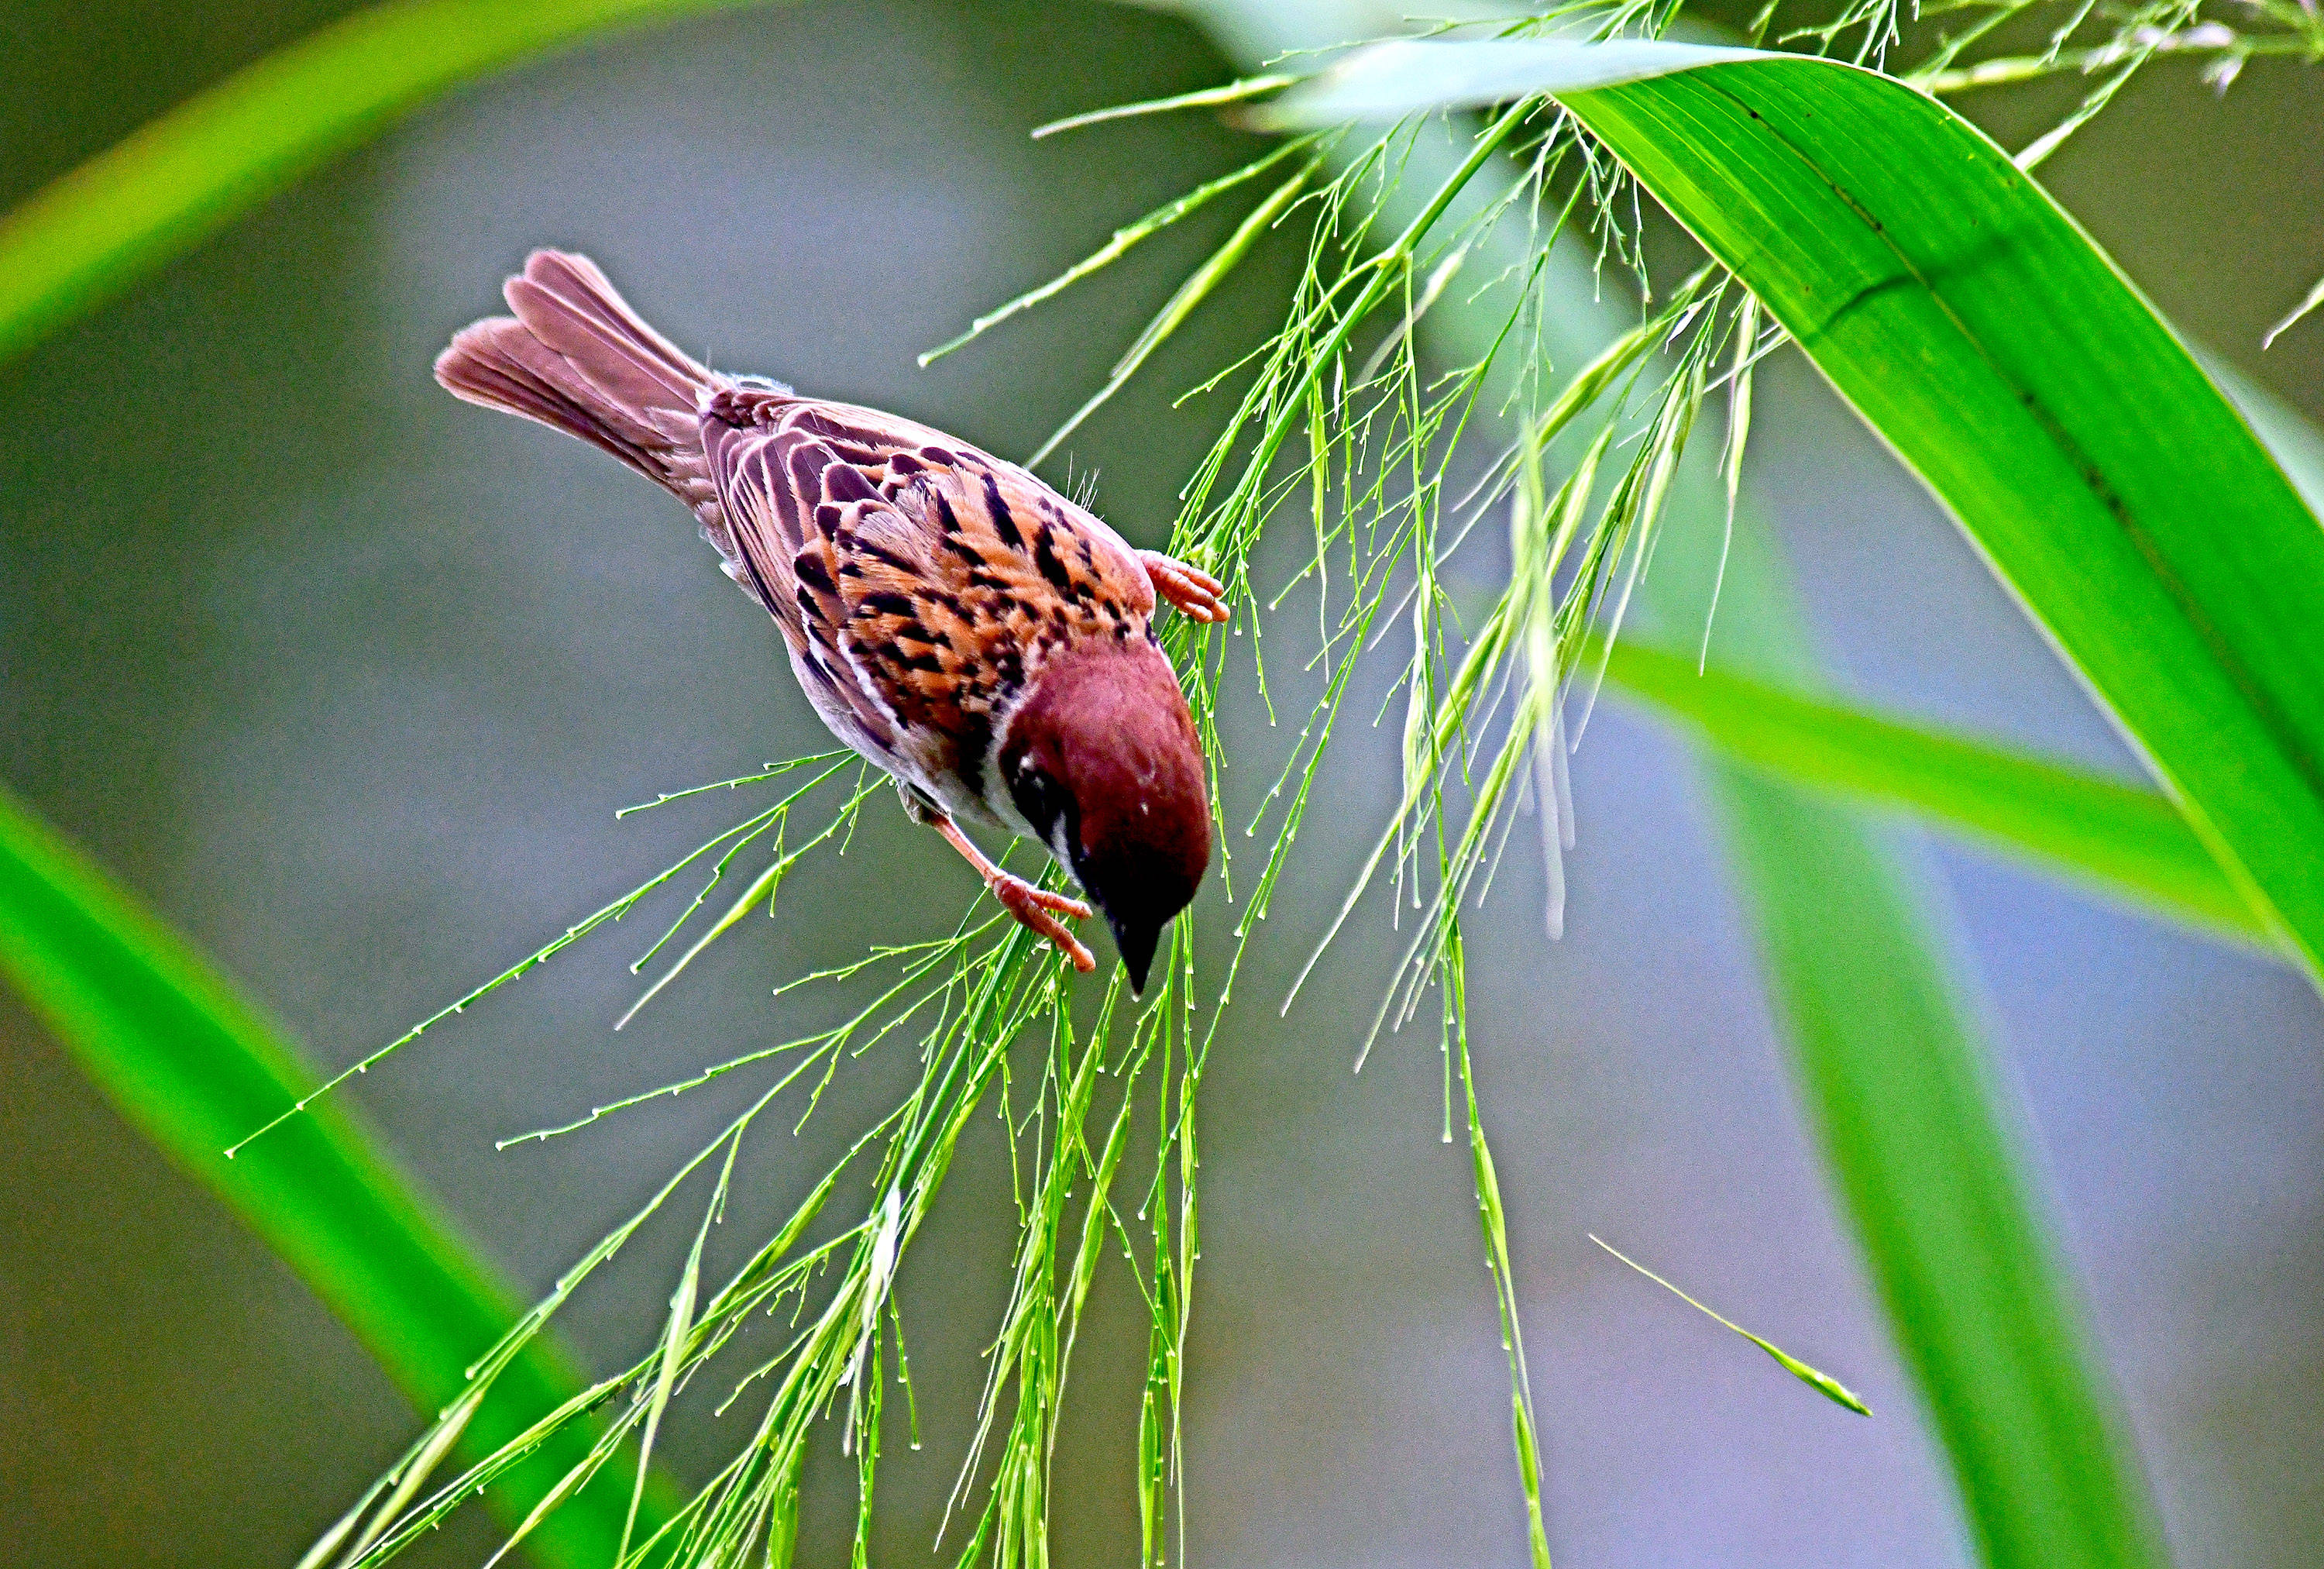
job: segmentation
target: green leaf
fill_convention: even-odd
[[[1714,667],[1699,672],[1694,660],[1624,641],[1613,649],[1607,674],[1621,688],[1695,727],[1726,756],[1775,779],[1813,785],[1871,802],[1905,808],[2130,897],[2144,906],[2214,932],[2272,945],[2273,934],[2171,804],[2160,795],[2058,764],[1784,689]]]
[[[223,1149],[314,1083],[277,1026],[206,964],[183,938],[143,909],[5,789],[0,788],[0,967],[90,1077],[143,1134],[227,1204],[337,1314],[422,1412],[432,1413],[462,1398],[467,1363],[492,1346],[521,1310],[504,1283],[342,1108],[322,1103],[229,1162]],[[489,1453],[585,1386],[569,1357],[537,1340],[499,1378],[466,1423],[461,1444],[471,1454]],[[543,1562],[594,1569],[609,1561],[622,1537],[627,1489],[593,1489],[543,1524],[532,1540]],[[568,1427],[487,1498],[508,1518],[520,1518],[587,1450],[587,1435]],[[667,1516],[660,1488],[645,1500],[652,1524]]]
[[[2076,1284],[2051,1234],[2044,1193],[2022,1155],[2015,1105],[1990,1065],[1990,1048],[1958,981],[1918,877],[1860,814],[1713,751],[1705,770],[1806,1114],[1898,1348],[1947,1455],[1981,1560],[1997,1569],[2158,1569],[2169,1561],[2143,1475],[2116,1410],[2104,1359],[2090,1339]],[[1737,531],[1719,636],[1729,659],[1796,689],[1812,680],[1803,622],[1764,530]],[[1717,506],[1709,475],[1698,505]]]
[[[53,328],[115,295],[176,254],[328,160],[368,140],[404,114],[468,80],[544,51],[622,27],[744,4],[749,0],[399,0],[354,14],[263,59],[185,102],[32,196],[0,220],[0,364],[14,358]]]
[[[1460,44],[1470,75],[1494,51],[1527,51],[1487,85],[1496,96],[1550,91],[1754,294],[1850,403],[1937,494],[2135,741],[2206,844],[2317,975],[2324,969],[2324,531],[2236,411],[2153,311],[2062,210],[1990,141],[1941,104],[1881,75],[1803,56],[1705,59],[1693,45]],[[1301,119],[1332,108],[1329,76]],[[1395,60],[1446,45],[1403,43]],[[1483,88],[1470,83],[1447,101],[1470,103]],[[1361,77],[1361,53],[1337,71]]]

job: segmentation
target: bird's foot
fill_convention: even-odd
[[[1223,585],[1210,575],[1157,551],[1146,550],[1138,553],[1158,595],[1193,620],[1211,623],[1224,623],[1231,615],[1223,597]]]
[[[999,902],[1025,927],[1056,947],[1066,955],[1077,971],[1087,974],[1095,968],[1094,955],[1057,917],[1062,916],[1085,919],[1092,912],[1088,905],[1064,894],[1038,888],[1019,875],[995,870],[987,883]]]

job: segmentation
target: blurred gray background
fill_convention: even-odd
[[[353,1059],[739,815],[724,796],[615,825],[613,808],[825,744],[761,615],[728,585],[678,508],[584,446],[454,403],[428,380],[429,358],[537,243],[590,250],[666,331],[720,364],[912,414],[1006,454],[1026,453],[1074,406],[1231,214],[1206,217],[927,373],[912,356],[1257,145],[1197,115],[1030,143],[1025,130],[1059,114],[1219,82],[1235,70],[1185,22],[1103,4],[775,7],[626,36],[466,91],[248,218],[0,374],[0,775],[242,977],[332,1066]],[[1473,935],[1475,1032],[1516,1247],[1561,1565],[1964,1564],[1958,1513],[1799,1123],[1749,951],[1683,749],[1653,721],[1609,708],[1576,760],[1581,830],[1564,941],[1541,937],[1539,868],[1515,864]],[[1186,1545],[1196,1564],[1412,1565],[1523,1562],[1502,1367],[1462,1151],[1442,1145],[1434,1034],[1396,1038],[1348,1071],[1395,940],[1374,907],[1286,1020],[1272,1006],[1329,917],[1393,790],[1394,736],[1351,726],[1204,1088],[1204,1230],[1187,1419]],[[2324,1071],[2317,998],[2285,968],[2187,937],[1946,842],[1930,851],[2182,1564],[2310,1564],[2324,1527]],[[353,1340],[205,1191],[140,1142],[11,998],[0,1001],[0,1560],[30,1564],[287,1564],[408,1441],[415,1418]],[[973,882],[881,798],[846,861],[820,863],[617,1038],[642,928],[626,922],[373,1073],[349,1094],[401,1159],[530,1292],[628,1212],[733,1106],[724,1088],[501,1154],[492,1143],[794,1030],[812,1004],[768,995],[801,969],[951,918]],[[1868,697],[2123,771],[2115,739],[1927,499],[1791,359],[1761,420],[1749,485],[1791,551],[1825,652]],[[2313,153],[2319,78],[2257,62],[2226,100],[2160,69],[2053,161],[2044,178],[2189,334],[2324,418],[2324,329],[2311,323],[2262,358],[2256,338],[2324,266]],[[190,92],[343,8],[232,2],[197,8],[1,4],[0,198],[12,202]],[[1003,1296],[1007,1165],[993,1131],[966,1152],[903,1276],[927,1447],[890,1446],[880,1560],[924,1562]],[[1071,448],[1111,520],[1154,544],[1224,406],[1170,400],[1271,324],[1294,257],[1277,241]],[[1130,1481],[1142,1329],[1118,1273],[1074,1369],[1057,1509],[1060,1563],[1134,1557]],[[912,1067],[899,1052],[853,1066],[807,1135],[761,1143],[745,1219],[795,1195]],[[1595,1230],[1868,1396],[1874,1422],[1840,1413],[1586,1243]],[[607,1367],[650,1342],[688,1222],[678,1219],[572,1317],[585,1352]],[[1230,715],[1230,796],[1254,799],[1290,738],[1248,701]],[[821,1472],[807,1564],[837,1549],[847,1479]],[[739,1440],[734,1420],[693,1426],[669,1453],[695,1476]],[[1966,105],[2017,142],[2057,106],[2027,97]],[[492,1540],[474,1519],[426,1558],[474,1563]]]

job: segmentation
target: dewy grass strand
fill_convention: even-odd
[[[1661,1287],[1726,1328],[1757,1346],[1783,1369],[1828,1399],[1847,1409],[1868,1417],[1874,1414],[1862,1398],[1839,1381],[1730,1320],[1593,1234],[1589,1240],[1626,1266]]]
[[[1304,150],[1314,137],[1287,138],[1265,154],[1161,206],[1133,223],[1116,230],[1106,245],[1045,284],[1019,295],[976,318],[964,333],[917,356],[921,368],[964,346],[1018,313],[1058,294],[1124,255],[1138,244],[1194,213],[1214,198]]]
[[[618,921],[643,900],[715,850],[732,852],[781,822],[792,806],[807,792],[804,789],[720,834],[635,888],[596,910],[547,944],[300,1096],[266,1121],[226,1148],[224,1154],[231,1160],[250,1145],[404,1047],[503,986],[520,978],[604,924]],[[697,907],[726,863],[723,857],[703,893],[648,955],[668,941]],[[826,753],[785,765],[754,777],[770,779],[836,755]],[[814,782],[818,785],[844,768],[844,761],[828,767]],[[725,788],[727,782],[704,789]]]

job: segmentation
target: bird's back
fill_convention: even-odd
[[[437,364],[437,378],[461,398],[521,415],[590,441],[687,503],[733,577],[763,604],[780,625],[807,697],[838,736],[943,808],[1006,823],[1010,814],[989,783],[991,751],[1011,707],[1056,655],[1075,647],[1148,638],[1155,591],[1137,557],[1115,531],[1026,471],[923,425],[874,410],[802,397],[772,382],[717,374],[683,354],[633,311],[587,257],[541,250],[504,290],[514,317],[483,320],[460,333]]]
[[[1025,471],[925,426],[875,411],[738,384],[712,395],[702,419],[709,470],[740,558],[738,576],[781,622],[803,671],[871,721],[885,722],[908,777],[949,808],[993,818],[986,762],[1010,708],[1057,654],[1083,644],[1148,639],[1154,591],[1138,558],[1114,531]]]

